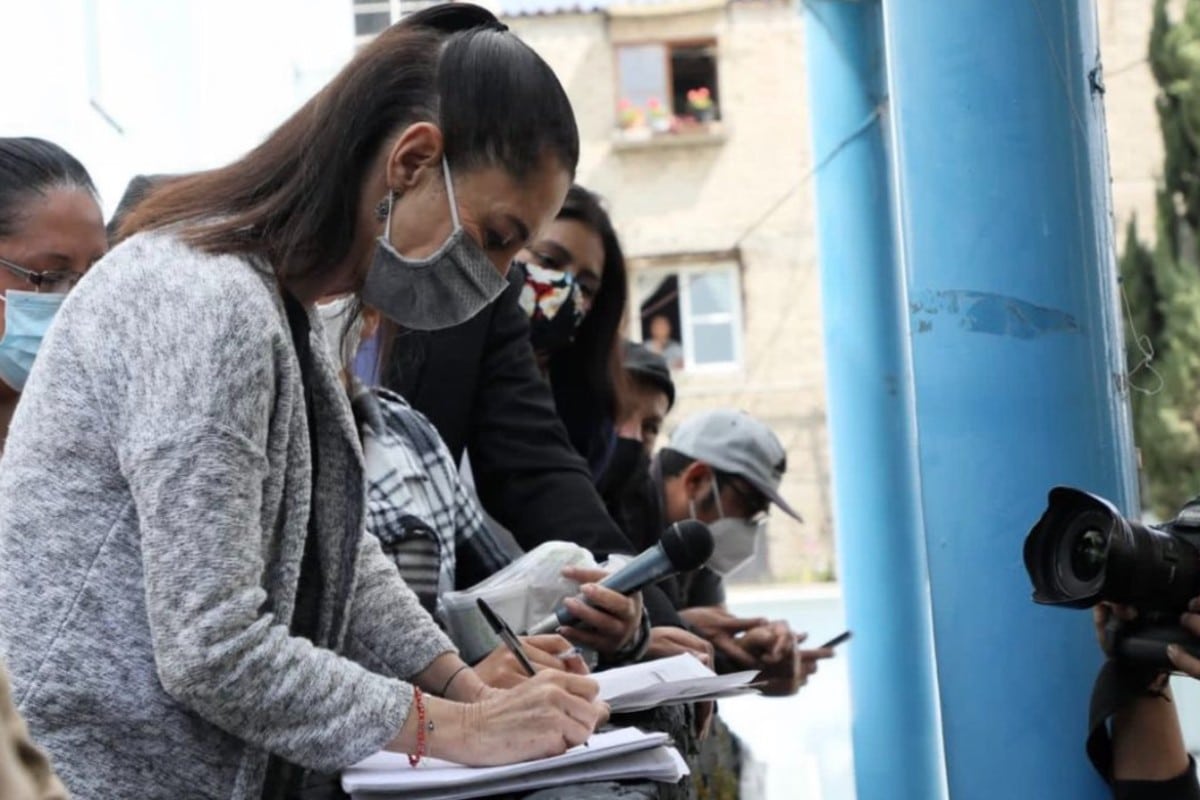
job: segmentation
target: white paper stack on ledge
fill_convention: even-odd
[[[629,713],[660,706],[703,701],[754,693],[758,690],[754,680],[758,673],[752,670],[719,676],[689,653],[672,657],[644,662],[600,672],[591,676],[600,686],[599,698],[609,703],[613,713]]]
[[[647,733],[634,728],[620,728],[593,735],[587,746],[576,747],[559,756],[497,767],[469,767],[433,758],[423,759],[417,767],[411,767],[405,755],[386,752],[378,753],[345,770],[342,777],[342,788],[356,800],[385,800],[389,798],[408,800],[456,800],[570,784],[606,780],[643,779],[669,783],[677,782],[690,773],[678,751],[668,745],[669,737],[662,733]]]

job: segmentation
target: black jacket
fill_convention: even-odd
[[[613,553],[634,553],[634,548],[609,516],[594,486],[588,466],[571,445],[556,410],[550,389],[539,373],[529,341],[529,321],[517,302],[522,285],[514,280],[500,298],[473,319],[453,328],[430,333],[406,331],[397,336],[381,382],[400,394],[434,423],[457,462],[468,451],[481,503],[494,518],[511,531],[519,544],[527,551],[548,540],[571,540],[602,558]],[[656,590],[643,593],[654,624],[681,624],[669,601]]]

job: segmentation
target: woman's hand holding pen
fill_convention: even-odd
[[[596,728],[608,721],[610,711],[607,704],[597,699],[599,687],[591,678],[554,669],[547,669],[509,689],[489,689],[478,702],[463,704],[428,696],[424,699],[427,720],[432,724],[425,736],[428,755],[472,766],[488,766],[553,756],[586,742]],[[413,753],[418,741],[417,730],[421,723],[418,713],[411,712],[404,726],[386,749],[407,753]]]
[[[557,670],[579,675],[587,675],[589,671],[583,659],[567,640],[559,635],[544,635],[519,637],[524,653],[537,671],[548,670]],[[529,680],[528,675],[509,649],[502,645],[495,648],[491,653],[475,666],[475,672],[487,685],[494,688],[507,689]]]

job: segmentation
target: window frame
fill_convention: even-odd
[[[357,22],[360,15],[374,14],[387,12],[389,16],[389,26],[399,21],[402,15],[401,6],[401,0],[372,0],[360,3],[355,0],[350,0],[351,10],[351,19],[354,31],[354,44],[357,49],[372,41],[379,33],[363,34],[357,34]]]
[[[684,363],[681,372],[688,375],[727,374],[743,369],[745,361],[744,296],[742,281],[743,264],[737,253],[675,261],[673,257],[670,263],[648,263],[633,270],[634,290],[631,294],[629,319],[637,321],[630,332],[630,339],[643,342],[641,306],[643,301],[640,289],[643,280],[676,275],[679,287],[680,342],[684,352]],[[713,273],[729,274],[731,281],[731,311],[692,315],[692,277]],[[698,322],[728,323],[732,332],[733,360],[700,364],[696,363],[694,339],[691,328]],[[728,317],[728,319],[705,319],[715,317]]]
[[[676,48],[712,46],[714,53],[714,69],[716,80],[713,88],[717,97],[721,97],[720,85],[722,76],[720,37],[715,34],[711,36],[701,36],[669,38],[640,37],[620,40],[612,43],[612,60],[614,72],[612,112],[613,116],[613,127],[616,132],[621,133],[619,110],[620,103],[623,98],[623,82],[620,65],[620,50],[624,48],[657,45],[663,47],[664,72],[666,79],[666,92],[669,94],[662,99],[672,105],[672,116],[678,116],[673,107],[674,73],[672,63],[672,50]],[[712,121],[705,123],[697,123],[698,130],[704,131],[715,125],[719,125],[725,120],[720,105],[716,105],[717,114]],[[658,135],[680,135],[679,133]]]

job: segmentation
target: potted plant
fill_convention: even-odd
[[[715,118],[715,111],[711,92],[708,87],[701,87],[687,91],[686,96],[689,109],[700,123],[711,123]]]
[[[658,98],[651,98],[647,104],[647,116],[651,130],[656,133],[666,133],[670,132],[672,125],[671,117],[663,107]]]
[[[622,131],[635,131],[645,127],[645,116],[642,110],[627,99],[622,99],[618,104],[618,124]]]

